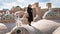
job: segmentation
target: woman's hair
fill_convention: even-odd
[[[28,7],[31,7],[31,4],[29,4]]]

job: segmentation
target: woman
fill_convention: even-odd
[[[29,5],[27,9],[27,12],[29,16],[28,19],[29,24],[31,27],[31,22],[33,21],[33,17],[31,5]]]

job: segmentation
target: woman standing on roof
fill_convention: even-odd
[[[27,12],[29,16],[28,19],[29,24],[31,27],[31,22],[33,21],[33,17],[31,5],[28,5]]]

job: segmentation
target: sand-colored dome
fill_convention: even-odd
[[[23,27],[14,27],[11,32],[7,33],[8,34],[29,34],[29,32]]]
[[[5,34],[7,29],[7,26],[5,24],[1,23],[0,24],[0,34]]]
[[[24,13],[23,11],[17,11],[16,13],[15,11],[15,16],[23,17]]]
[[[12,14],[4,14],[1,18],[0,22],[5,23],[10,22],[8,23],[12,22],[16,22],[15,21],[14,17],[15,18]]]
[[[11,14],[6,14],[2,17],[5,18],[7,20],[14,20],[14,16]]]
[[[51,34],[60,34],[60,27],[59,27]]]
[[[14,34],[18,33],[15,31],[19,30],[23,32],[23,34],[27,33],[30,34],[53,34],[51,33],[55,31],[53,30],[56,30],[60,25],[60,23],[50,20],[47,20],[43,19],[45,20],[41,20],[37,22],[36,21],[33,25],[33,21],[31,25],[33,26],[25,25],[20,27],[20,25],[18,28],[18,26],[14,28],[13,27],[13,31],[12,29],[10,33]],[[25,29],[25,30],[24,31],[24,29]],[[22,34],[22,33],[21,32],[21,34]]]
[[[0,30],[3,29],[7,29],[6,25],[5,25],[1,23],[0,24]]]
[[[58,13],[55,11],[51,9],[50,9],[46,12],[45,13],[43,16],[43,19],[54,19],[58,17]]]

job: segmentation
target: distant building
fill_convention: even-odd
[[[52,4],[50,3],[48,3],[46,4],[47,8],[43,9],[41,9],[41,6],[40,8],[38,3],[34,3],[33,5],[32,3],[32,8],[34,8],[33,15],[34,15],[38,14],[40,17],[41,19],[45,13],[46,12],[50,9],[54,10],[56,13],[57,11],[58,17],[54,17],[51,19],[56,18],[60,18],[60,8],[52,8]]]
[[[59,17],[57,18],[60,18],[60,8],[52,8],[52,3],[48,3],[46,4],[47,8],[41,9],[41,6],[39,6],[39,3],[36,3],[32,4],[33,13],[33,17],[36,17],[37,14],[42,20],[43,15],[50,9],[55,10],[53,11],[57,12]],[[10,14],[13,14],[18,11],[23,11],[24,13],[27,9],[27,7],[22,8],[19,6],[15,6],[17,7],[12,7],[11,10],[9,10]],[[3,9],[4,10],[0,10],[0,13],[5,14],[7,13],[5,12],[9,9]]]
[[[10,9],[8,9],[3,9],[3,11],[6,11]]]
[[[21,11],[23,9],[19,6],[15,6],[17,7],[13,7],[10,11],[12,13],[14,13],[18,11]]]

